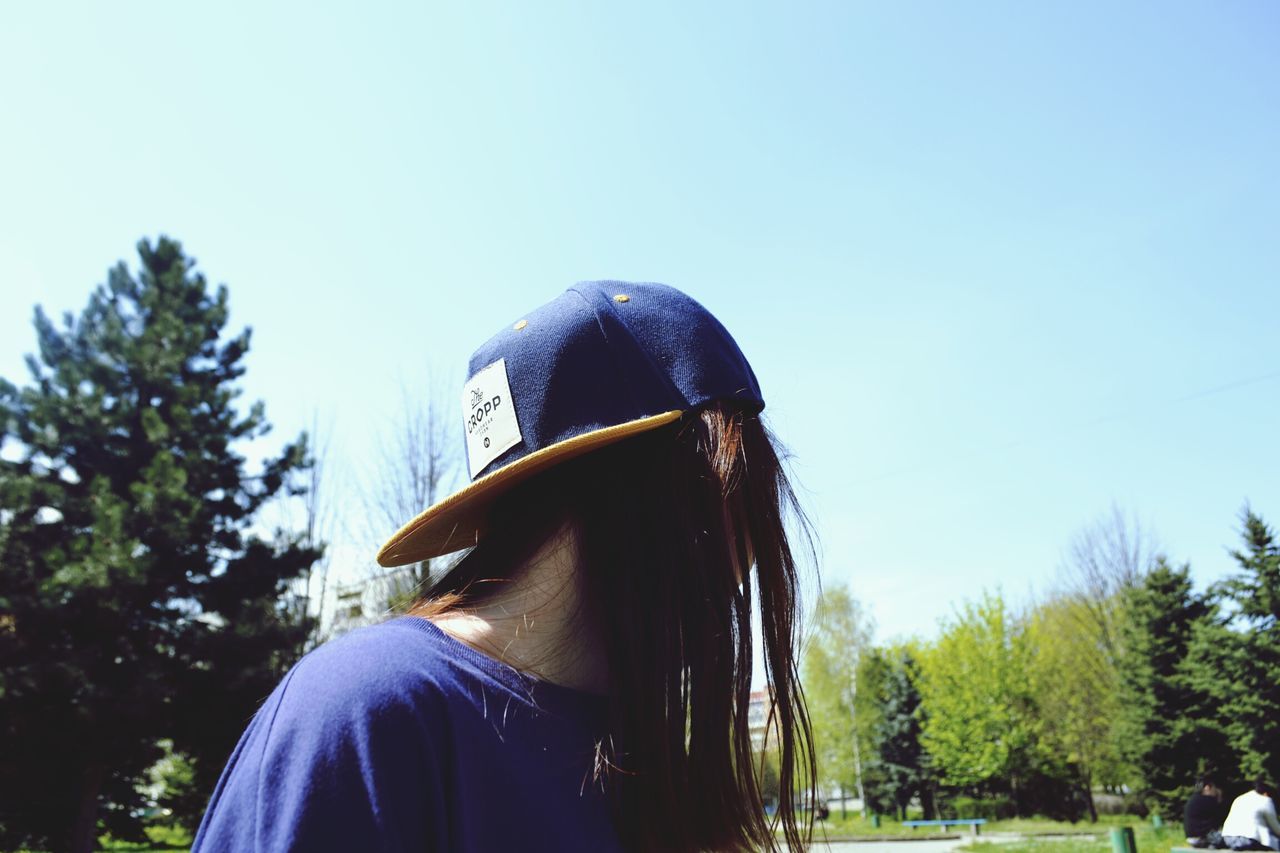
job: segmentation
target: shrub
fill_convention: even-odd
[[[1013,802],[1009,797],[999,796],[980,798],[965,796],[956,796],[950,798],[940,806],[940,814],[946,819],[980,818],[990,820],[1007,819],[1015,816],[1016,810]]]

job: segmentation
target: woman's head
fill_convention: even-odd
[[[765,848],[775,836],[764,815],[761,774],[764,746],[779,763],[780,822],[800,840],[790,792],[814,779],[808,725],[797,677],[798,568],[788,537],[787,513],[804,527],[775,446],[758,416],[719,405],[708,407],[669,427],[639,435],[553,469],[511,491],[494,505],[485,537],[428,595],[415,611],[425,616],[477,607],[502,592],[536,554],[569,531],[578,567],[581,616],[605,643],[613,740],[601,746],[601,783],[613,794],[622,836],[642,850]],[[753,658],[752,613],[757,614],[772,697],[773,728],[753,732],[748,720]]]
[[[774,443],[758,415],[764,403],[749,365],[723,326],[686,295],[662,286],[604,282],[583,284],[513,324],[476,352],[464,396],[473,484],[407,524],[378,555],[385,565],[401,564],[473,544],[475,548],[434,587],[415,612],[437,616],[481,606],[504,592],[551,543],[572,546],[579,622],[601,641],[607,664],[611,738],[598,749],[598,779],[612,795],[622,839],[638,849],[757,849],[778,843],[763,810],[761,747],[777,756],[779,819],[788,844],[801,842],[794,793],[815,783],[809,728],[797,675],[799,577],[787,527],[808,536]],[[771,701],[769,731],[748,724],[753,655],[753,618],[759,625]]]
[[[377,554],[379,564],[395,567],[467,548],[478,542],[493,502],[519,483],[574,458],[648,431],[659,429],[716,403],[747,412],[758,412],[765,406],[753,371],[732,337],[709,312],[689,296],[664,285],[605,281],[581,283],[502,329],[473,354],[462,396],[468,467],[473,483],[426,510],[396,533]]]

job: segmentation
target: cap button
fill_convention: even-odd
[[[630,297],[624,294],[618,294],[613,297],[615,302],[621,303],[625,303],[629,301]]]

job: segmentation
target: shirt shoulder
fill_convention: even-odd
[[[461,714],[486,703],[486,697],[513,695],[524,698],[529,695],[531,680],[517,671],[462,644],[425,619],[402,617],[356,630],[322,645],[307,655],[290,672],[280,708],[280,714],[301,713],[315,724],[318,715],[341,723],[355,719],[389,716],[429,724],[432,718]]]
[[[322,645],[301,659],[291,673],[288,690],[294,694],[305,693],[310,700],[325,703],[334,710],[349,708],[377,708],[396,701],[434,700],[466,686],[481,674],[470,671],[440,631],[428,622],[410,616],[357,629]]]
[[[402,618],[356,630],[317,648],[294,666],[255,715],[222,774],[192,850],[363,849],[375,837],[385,850],[440,849],[442,828],[448,825],[442,769],[451,761],[454,716],[478,694],[507,677],[497,661],[469,660],[448,637],[424,620]]]

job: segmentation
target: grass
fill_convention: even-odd
[[[1028,836],[1059,836],[1040,838],[1031,837],[1015,841],[977,840],[965,846],[966,853],[1111,853],[1109,833],[1113,827],[1134,827],[1137,853],[1170,853],[1172,847],[1186,844],[1180,826],[1170,825],[1157,829],[1142,819],[1129,815],[1102,815],[1096,824],[1085,821],[1073,823],[1042,818],[1027,818],[993,821],[982,827],[984,834],[1007,833]],[[914,830],[902,827],[899,821],[883,818],[880,828],[872,826],[871,821],[851,812],[844,819],[836,809],[829,819],[818,823],[815,829],[815,838],[861,836],[917,838],[923,840],[937,833],[937,829],[923,828]],[[152,843],[142,844],[114,841],[107,836],[100,838],[101,849],[110,853],[145,851],[149,853],[189,853],[192,837],[176,827],[149,827],[145,830]],[[956,827],[959,832],[968,833],[968,827]]]
[[[1138,818],[1130,816],[1110,816],[1105,825],[1100,818],[1098,826],[1098,836],[1094,841],[1083,838],[1049,839],[1028,839],[1010,842],[978,841],[967,846],[966,853],[1111,853],[1109,830],[1115,826],[1130,826],[1134,828],[1136,853],[1170,853],[1173,846],[1186,846],[1180,825],[1168,825],[1157,829]]]
[[[827,820],[819,822],[819,827],[824,827],[829,835],[926,838],[940,831],[935,827],[923,827],[914,829],[902,826],[896,819],[882,817],[880,827],[873,826],[871,820],[851,811],[846,817],[842,817],[839,809],[834,809]],[[1112,825],[1134,824],[1135,818],[1119,816],[1100,817],[1099,824],[1091,824],[1087,822],[1071,823],[1039,818],[1027,818],[1010,820],[990,821],[982,827],[982,833],[1007,832],[1023,834],[1058,834],[1074,832],[1104,832]],[[971,830],[966,826],[948,827],[947,833],[967,833]]]
[[[1086,820],[1073,823],[1042,818],[1024,818],[990,821],[981,827],[981,835],[1015,834],[1027,836],[1096,835],[1098,840],[1074,839],[1069,841],[1039,840],[998,844],[1000,853],[1026,853],[1036,844],[1057,845],[1037,853],[1095,853],[1104,848],[1109,851],[1109,832],[1112,827],[1132,826],[1138,838],[1139,853],[1168,853],[1169,848],[1181,840],[1179,828],[1167,826],[1157,832],[1142,819],[1129,815],[1100,815],[1097,824]],[[851,811],[844,818],[836,808],[827,820],[818,822],[815,826],[817,837],[869,837],[926,839],[942,833],[935,827],[908,828],[895,819],[882,816],[880,827],[873,826],[871,820]],[[966,826],[947,827],[946,834],[969,834],[970,828]],[[995,845],[979,842],[971,848],[986,850]]]
[[[1107,853],[1110,849],[1109,843],[1078,838],[1070,839],[1045,839],[1005,843],[987,841],[971,843],[967,848],[968,853],[1084,853]]]
[[[133,853],[134,851],[150,853],[189,853],[193,839],[190,834],[177,827],[169,826],[148,826],[143,829],[149,840],[143,843],[114,840],[108,833],[98,837],[98,850],[110,853]],[[41,851],[22,849],[16,853],[41,853]]]
[[[189,853],[193,839],[188,833],[178,827],[164,826],[150,826],[143,829],[151,843],[137,843],[113,840],[108,834],[99,838],[100,849],[112,853],[126,853],[126,851],[147,851],[147,853]]]
[[[1014,833],[1028,836],[1045,835],[1078,835],[1073,838],[1028,838],[1017,841],[1001,842],[978,840],[966,846],[966,853],[1111,853],[1109,830],[1114,827],[1130,826],[1134,828],[1137,853],[1170,853],[1171,847],[1185,843],[1180,827],[1167,825],[1157,830],[1138,817],[1126,815],[1103,815],[1095,825],[1084,821],[1074,823],[1038,818],[1026,818],[988,822],[983,828],[983,833]],[[815,832],[817,838],[851,836],[900,837],[927,839],[938,831],[930,828],[913,829],[902,827],[898,821],[882,817],[881,827],[874,827],[870,820],[851,812],[844,819],[836,809],[829,819],[818,823]],[[189,853],[192,838],[177,827],[149,827],[145,830],[150,844],[115,841],[104,835],[100,840],[101,849],[110,853],[131,853],[135,851],[151,853]],[[968,827],[956,827],[959,832],[968,833]]]
[[[1130,815],[1100,815],[1096,824],[1085,820],[1071,822],[1052,820],[1045,818],[1018,818],[991,822],[983,827],[983,832],[1015,833],[1027,835],[1100,833],[1106,835],[1112,827],[1135,826],[1143,825],[1143,819]]]

